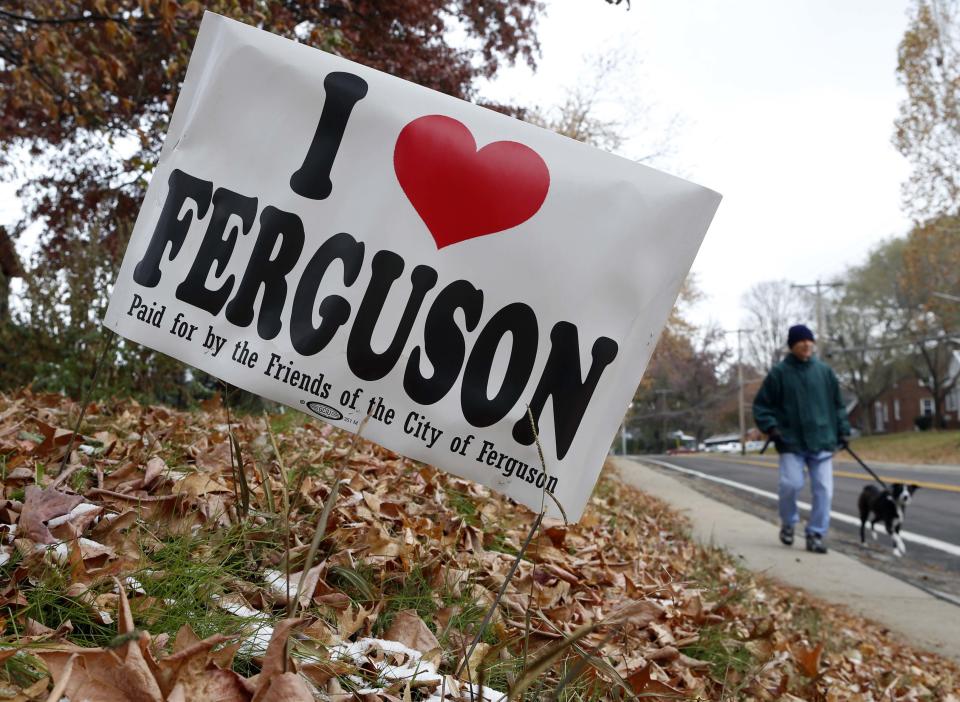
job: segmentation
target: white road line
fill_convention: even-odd
[[[645,457],[640,460],[696,477],[724,485],[776,501],[779,499],[777,494],[748,485],[692,469],[686,468],[660,460]],[[901,531],[901,535],[904,540],[929,547],[956,556],[960,557],[960,546],[922,535],[906,531]],[[835,511],[831,511],[831,519],[859,527],[860,519]],[[810,511],[812,505],[798,500],[798,507],[805,511]]]

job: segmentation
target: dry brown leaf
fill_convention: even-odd
[[[34,654],[42,659],[50,672],[56,686],[65,677],[64,695],[72,700],[96,700],[100,702],[162,702],[163,696],[152,675],[135,661],[129,662],[113,651],[101,649],[83,649],[76,647],[62,651],[39,650]],[[70,659],[74,660],[71,669],[67,668]]]
[[[488,644],[481,642],[476,645],[467,662],[467,665],[463,667],[465,678],[476,680],[477,673],[480,669],[482,663],[492,647]]]
[[[52,544],[57,542],[47,527],[46,522],[51,519],[65,515],[83,501],[82,497],[65,493],[52,488],[42,489],[34,485],[29,485],[25,491],[25,501],[20,515],[18,535],[40,544]]]
[[[626,680],[635,694],[650,697],[661,695],[671,698],[679,698],[684,696],[680,690],[664,683],[652,677],[653,673],[653,664],[649,663],[640,670],[627,677]]]
[[[254,697],[254,701],[273,702],[314,702],[315,699],[305,681],[297,674],[289,672],[271,677],[267,686],[263,691],[263,696]]]
[[[316,686],[322,686],[327,684],[333,677],[356,672],[354,664],[338,660],[336,661],[311,661],[303,663],[299,666],[299,672]]]
[[[199,643],[201,640],[189,625],[184,624],[179,629],[175,637],[172,650],[175,655]]]
[[[161,659],[154,664],[155,676],[161,689],[170,695],[179,683],[185,690],[191,690],[197,686],[202,687],[208,684],[202,681],[212,668],[212,661],[215,655],[213,649],[231,638],[224,635],[214,635],[206,639],[188,643],[190,636],[182,636],[183,628],[178,633],[178,640],[183,647],[170,656]]]
[[[340,640],[346,640],[362,628],[375,609],[367,609],[361,606],[354,612],[350,607],[337,615],[337,633]]]
[[[384,634],[383,638],[401,643],[409,648],[425,653],[440,646],[437,639],[414,609],[408,609],[397,612],[390,626]]]
[[[366,545],[371,556],[394,557],[403,553],[404,545],[401,541],[390,536],[381,524],[377,523],[376,526],[368,530],[366,537]]]
[[[148,489],[152,486],[155,481],[166,472],[167,468],[166,464],[162,458],[158,456],[152,456],[147,462],[145,468],[145,473],[143,479],[143,488]]]
[[[227,493],[232,492],[230,488],[206,474],[200,473],[193,473],[175,482],[170,494],[179,495],[184,495],[190,498],[195,499],[202,495],[220,492]]]
[[[273,700],[288,700],[296,702],[302,698],[296,696],[297,688],[288,679],[278,683],[274,689],[275,678],[286,678],[285,672],[287,659],[287,640],[292,629],[303,624],[305,620],[301,618],[295,619],[289,618],[283,620],[276,625],[263,660],[260,674],[256,678],[257,691],[250,702],[273,702]],[[291,696],[285,697],[276,696],[282,693]],[[306,699],[312,701],[309,691]]]
[[[231,670],[213,669],[179,679],[167,697],[167,702],[198,702],[202,701],[229,702],[249,702],[251,695],[250,685],[238,674]]]
[[[812,648],[809,648],[799,643],[790,647],[791,654],[803,673],[810,678],[814,678],[819,674],[820,660],[824,645],[822,641]]]
[[[10,702],[24,702],[38,700],[45,696],[50,683],[50,677],[44,677],[26,688]],[[47,698],[47,702],[55,699],[55,702],[60,702],[60,697],[54,698],[55,688]]]

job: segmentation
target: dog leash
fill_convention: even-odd
[[[889,490],[888,486],[865,462],[852,450],[848,444],[843,448],[859,463],[861,467],[865,469],[885,490]]]

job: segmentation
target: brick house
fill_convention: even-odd
[[[916,430],[915,419],[920,416],[933,416],[935,412],[933,395],[925,382],[912,375],[907,375],[902,377],[877,399],[870,408],[866,408],[870,413],[870,420],[874,433],[892,433]],[[946,429],[960,429],[960,384],[946,397],[945,406]],[[851,424],[863,431],[867,428],[863,415],[864,408],[858,404],[850,413]],[[960,372],[960,351],[955,351],[951,364],[951,375]]]

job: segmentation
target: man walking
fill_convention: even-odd
[[[812,331],[802,324],[789,328],[787,344],[791,352],[769,372],[752,406],[756,425],[774,442],[779,454],[779,509],[781,524],[780,541],[789,546],[793,544],[795,524],[799,521],[797,498],[805,483],[804,466],[809,470],[812,495],[812,510],[806,529],[806,545],[808,552],[827,553],[824,540],[829,524],[833,487],[832,456],[838,445],[845,448],[850,428],[838,381],[832,369],[814,357],[815,341]]]

